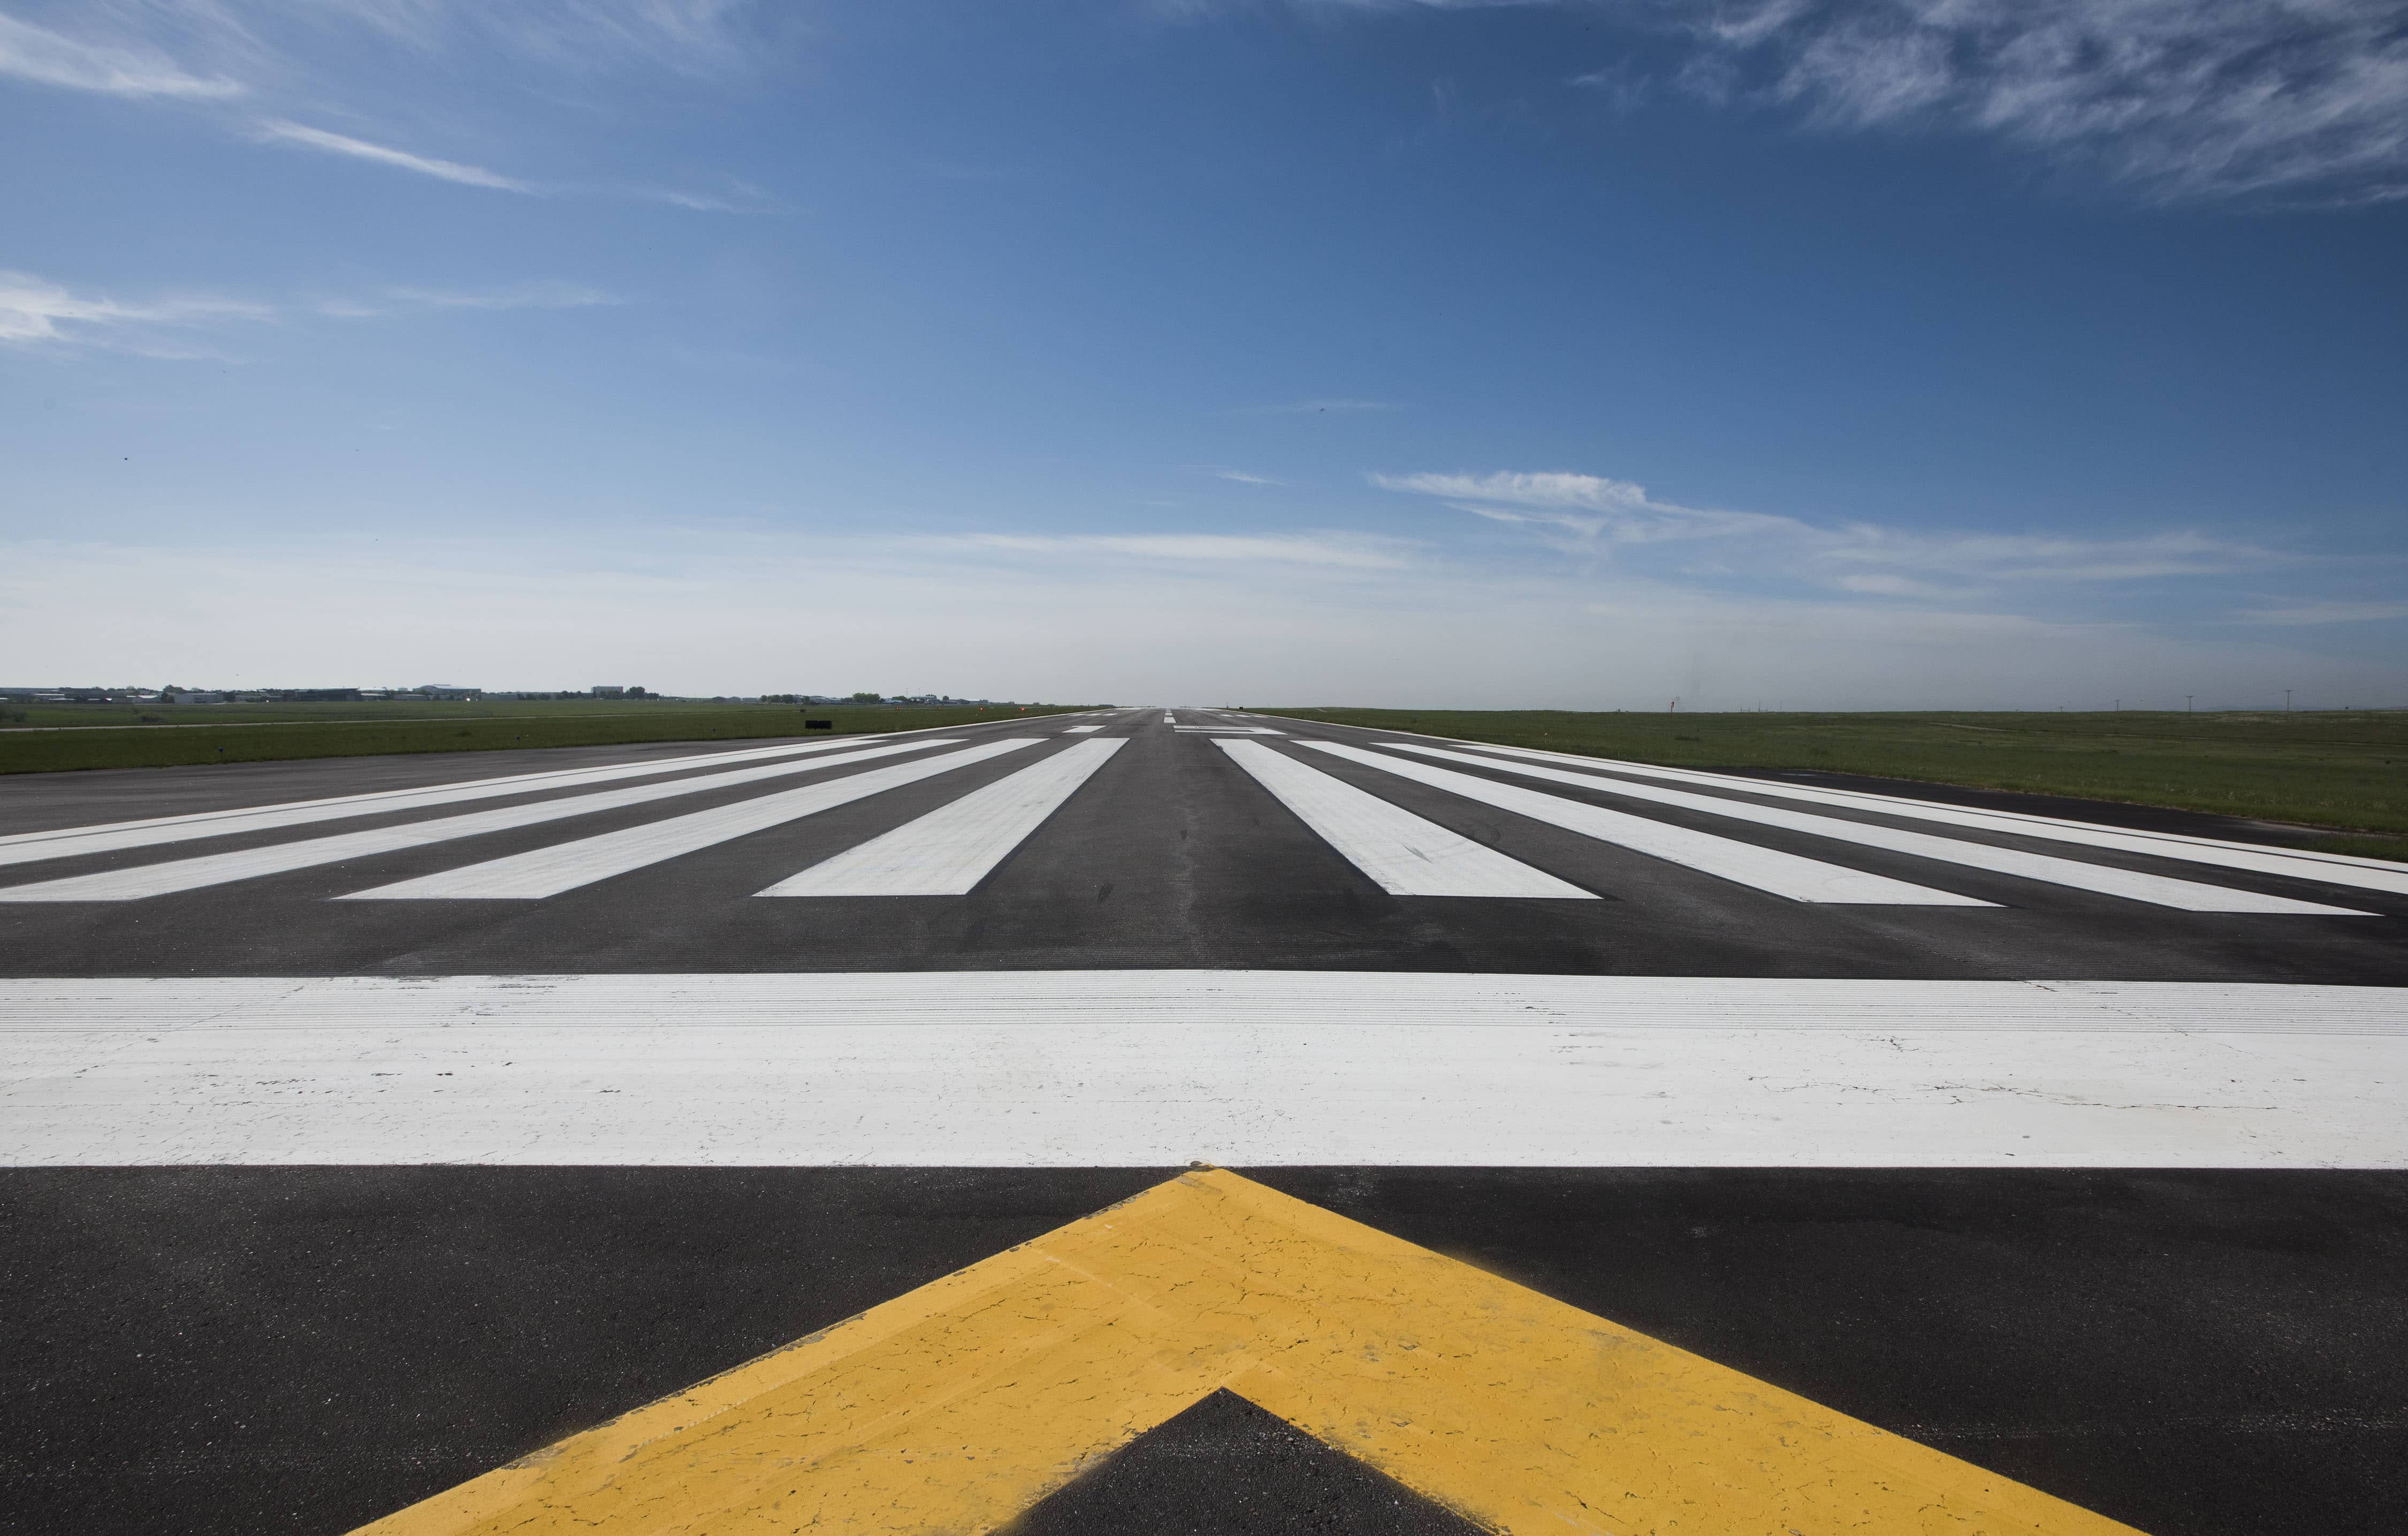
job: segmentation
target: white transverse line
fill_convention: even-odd
[[[1414,897],[1596,898],[1593,894],[1480,844],[1257,742],[1216,739],[1214,743],[1345,858],[1390,895]]]
[[[1743,776],[1679,769],[1531,749],[1464,743],[1480,751],[1670,782],[1698,783],[1762,797],[1872,811],[1895,817],[1981,828],[2031,838],[2139,853],[2154,856],[2408,895],[2408,865],[2363,856],[2302,850],[2287,850],[2172,833],[2106,827],[2096,824],[2009,811],[1978,810],[1900,797],[1787,784]]]
[[[941,896],[968,894],[1027,838],[1125,744],[1125,738],[1082,742],[759,892],[762,897]]]
[[[1261,1165],[2408,1168],[2408,988],[2158,983],[1856,981],[1217,970],[12,981],[0,1021],[0,1165],[329,1164],[1097,1166]]]
[[[1506,762],[1420,745],[1395,743],[1397,750],[1578,786],[1598,792],[1687,809],[1758,825],[1764,825],[2186,911],[2213,912],[2372,915],[2333,906],[2223,887],[1928,834],[1777,808],[1520,762]]]
[[[1062,734],[1083,734],[1095,732],[1104,728],[1099,725],[1086,725],[1068,727]]]
[[[1308,741],[1301,744],[1566,829],[1788,898],[1821,903],[1988,907],[1995,903],[1917,885],[1514,786],[1329,742]]]
[[[1,888],[0,902],[136,899],[335,863],[795,774],[847,766],[908,752],[959,744],[950,739],[924,739],[840,756],[778,762],[738,770],[542,801],[343,834]]]
[[[988,742],[931,759],[867,772],[440,872],[348,895],[338,899],[532,899],[544,897],[640,868],[1036,744],[1034,738]]]
[[[191,840],[203,838],[269,829],[654,775],[707,765],[724,765],[854,747],[860,743],[840,740],[695,754],[602,767],[552,771],[97,825],[0,836],[0,866]]]

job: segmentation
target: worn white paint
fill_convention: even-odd
[[[858,739],[746,749],[582,768],[547,771],[420,787],[0,837],[0,867],[31,862],[158,845],[525,794],[533,794],[716,766],[853,748],[862,744]]]
[[[810,868],[758,893],[769,897],[939,896],[967,894],[1035,831],[1125,743],[1125,738],[1080,742],[891,831]]]
[[[1907,819],[1939,823],[2379,891],[2408,894],[2408,864],[2363,856],[2305,850],[2286,850],[2167,832],[2131,830],[2059,818],[1954,806],[1909,797],[1784,783],[1746,776],[1682,769],[1530,749],[1462,742],[1482,752],[1564,764],[1592,771],[1698,784],[1748,795],[1843,807]],[[1403,749],[1403,741],[1383,744]]]
[[[1037,744],[1036,739],[1022,738],[985,743],[958,752],[756,797],[352,893],[337,899],[535,899],[549,897],[678,857]]]
[[[1068,727],[1062,734],[1069,735],[1093,733],[1100,730],[1105,727],[1099,725],[1085,725]]]
[[[1404,897],[1523,897],[1596,899],[1593,894],[1389,803],[1256,741],[1216,740],[1218,746],[1335,850],[1390,895]]]
[[[1306,741],[1303,745],[1618,846],[1791,899],[1821,903],[1984,907],[1995,904],[1612,810],[1332,742]]]
[[[821,769],[843,768],[900,754],[960,744],[949,739],[923,739],[836,756],[777,762],[740,769],[563,797],[469,813],[1,888],[0,902],[110,901],[137,899],[346,861]]]
[[[2355,1167],[2408,1167],[2408,989],[2102,982],[1887,982],[1189,970],[754,975],[13,981],[0,1022],[0,1163],[21,1166],[199,1163],[838,1164],[1057,1166],[1178,1164]]]
[[[1763,805],[1726,797],[1707,796],[1591,773],[1579,773],[1526,762],[1499,760],[1400,741],[1394,750],[1573,785],[1598,792],[1927,858],[2185,911],[2208,912],[2368,916],[2374,914],[2300,899],[2224,887],[1894,827]]]

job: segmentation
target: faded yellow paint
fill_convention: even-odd
[[[1519,1533],[1610,1532],[1616,1536],[1823,1536],[1837,1533],[2131,1535],[2130,1529],[1550,1299],[1226,1172],[1192,1172],[698,1385],[372,1524],[360,1536],[462,1536],[572,1530],[593,1536],[824,1530],[970,1533],[993,1530],[1065,1482],[1217,1387],[1226,1387],[1491,1529]]]

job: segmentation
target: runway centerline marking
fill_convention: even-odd
[[[1037,739],[1022,738],[984,743],[914,763],[882,768],[451,869],[346,895],[343,900],[538,899],[629,872],[1037,744]]]
[[[1722,837],[1337,743],[1313,740],[1301,745],[1707,874],[1787,898],[1813,903],[1989,907],[1996,903],[1926,887]]]
[[[1382,799],[1256,741],[1217,739],[1213,743],[1344,858],[1390,895],[1401,897],[1530,897],[1597,899],[1592,893],[1525,864]]]
[[[0,888],[0,902],[114,901],[138,899],[371,856],[797,774],[841,768],[905,753],[960,745],[952,739],[924,739],[833,756],[775,762],[740,769],[352,832]]]
[[[767,897],[945,896],[968,894],[1082,787],[1126,742],[1124,738],[1076,744],[903,825],[801,871],[756,894]]]
[[[1942,1530],[1971,1536],[2138,1536],[2130,1528],[1612,1322],[1226,1171],[1191,1172],[867,1311],[859,1316],[373,1523],[357,1536],[491,1536],[532,1530],[992,1530],[1209,1393],[1227,1390],[1500,1534],[1720,1529],[1810,1536]]]
[[[2190,912],[2237,913],[2372,916],[2375,914],[2295,898],[2257,893],[1929,834],[1551,768],[1537,763],[1497,760],[1428,746],[1397,742],[1393,750],[1587,788],[1596,792],[1671,806],[1738,820]]]

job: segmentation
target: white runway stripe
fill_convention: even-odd
[[[0,837],[0,867],[410,810],[645,777],[705,766],[719,766],[856,747],[860,739],[803,744],[793,743],[583,768],[557,770],[420,787]]]
[[[1035,739],[1022,738],[986,743],[933,758],[774,794],[351,894],[338,899],[536,899],[625,873],[1036,744]]]
[[[1394,896],[1597,899],[1594,895],[1393,805],[1258,742],[1220,739],[1214,743],[1332,847],[1385,891]]]
[[[1526,789],[1336,743],[1312,741],[1301,744],[1571,831],[1781,897],[1816,903],[1987,907],[1996,904],[1910,883]]]
[[[1395,750],[1575,785],[1610,794],[1818,836],[2185,911],[2210,912],[2335,915],[2372,915],[2333,906],[2223,887],[1959,840],[1561,769],[1526,762],[1504,762],[1433,747],[1394,742]]]
[[[1895,817],[1957,825],[2396,894],[2408,894],[2408,865],[2358,855],[2273,848],[2173,833],[2125,829],[2060,818],[1955,806],[1910,797],[1784,783],[1744,776],[1682,769],[1528,749],[1464,742],[1476,750],[1649,779],[1701,784],[1762,797],[1876,811]]]
[[[769,897],[941,896],[968,894],[1041,825],[1125,744],[1125,739],[1081,742],[922,817],[802,871],[758,893]]]
[[[0,1165],[385,1164],[1078,1166],[1274,1165],[2408,1168],[2399,1098],[2408,1076],[2408,988],[2207,983],[1675,978],[1226,970],[16,980],[0,1018]]]
[[[326,865],[785,776],[842,767],[906,753],[959,744],[951,739],[921,739],[839,756],[778,762],[725,772],[565,797],[390,826],[0,888],[0,902],[112,901],[143,898]]]
[[[1086,725],[1068,727],[1062,734],[1083,734],[1096,732],[1105,727],[1099,725]]]

